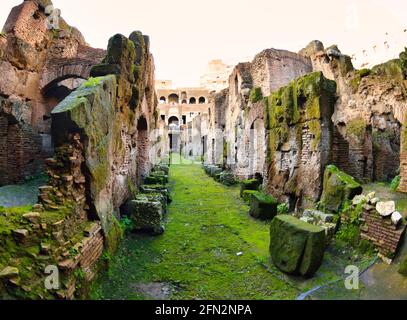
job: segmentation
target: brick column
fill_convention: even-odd
[[[407,194],[407,128],[404,120],[401,131],[400,152],[400,173],[401,179],[398,191],[402,192],[406,192]]]

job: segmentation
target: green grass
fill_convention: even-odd
[[[248,208],[239,197],[239,187],[225,187],[204,174],[203,170],[197,165],[177,165],[171,167],[170,177],[173,184],[172,189],[174,199],[169,209],[165,235],[155,238],[142,235],[133,235],[124,241],[117,255],[111,263],[109,271],[96,285],[93,291],[93,298],[147,299],[133,288],[138,283],[164,282],[171,284],[175,289],[172,299],[294,299],[300,292],[282,278],[280,273],[269,262],[268,246],[269,242],[269,228],[268,224],[250,219],[248,215]],[[241,251],[244,255],[238,256]]]
[[[300,294],[320,285],[342,279],[346,265],[355,264],[363,268],[372,258],[360,256],[355,260],[356,251],[334,242],[327,250],[321,267],[312,280],[288,276],[276,269],[270,261],[269,248],[269,222],[263,222],[252,219],[248,214],[249,208],[239,196],[239,186],[225,187],[206,175],[198,165],[171,165],[170,180],[173,201],[169,208],[165,233],[158,237],[136,234],[131,235],[124,240],[115,256],[109,259],[110,266],[108,271],[95,282],[92,292],[92,299],[149,299],[136,289],[140,284],[159,283],[169,284],[174,290],[171,299],[296,299]],[[334,300],[336,292],[332,292],[329,298]]]

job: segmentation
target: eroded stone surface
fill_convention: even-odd
[[[308,277],[313,275],[319,268],[322,262],[325,249],[325,229],[312,225],[299,220],[294,217],[286,215],[279,215],[272,220],[270,231],[270,251],[273,263],[281,270],[287,273],[300,275]]]
[[[376,209],[381,216],[386,217],[390,216],[391,214],[395,212],[396,208],[395,203],[394,201],[389,201],[385,202],[378,202],[376,206]]]

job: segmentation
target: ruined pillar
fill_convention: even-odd
[[[400,178],[401,176],[400,184],[398,190],[401,192],[406,192],[407,194],[407,135],[406,116],[405,114],[403,124],[401,130],[400,152]]]
[[[322,180],[324,168],[331,160],[333,132],[332,115],[334,110],[336,83],[325,78],[321,72],[315,72],[299,78],[293,81],[287,86],[272,94],[267,100],[266,118],[267,138],[267,156],[266,165],[268,169],[268,179],[266,183],[267,191],[280,200],[289,203],[291,209],[305,207],[318,201],[322,191]]]

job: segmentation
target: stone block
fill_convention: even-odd
[[[231,186],[235,184],[236,184],[236,180],[234,174],[230,172],[225,171],[220,174],[220,178],[219,179],[221,183],[227,186]]]
[[[326,244],[325,239],[325,231],[323,228],[309,224],[289,215],[280,215],[275,217],[271,223],[270,232],[270,252],[272,259],[274,265],[282,271],[289,274],[300,275],[306,277],[312,277],[321,265],[323,258]]]
[[[146,178],[145,179],[145,184],[159,184],[164,185],[168,183],[169,181],[168,175],[166,175],[164,171],[154,171]]]
[[[125,213],[131,219],[133,223],[133,227],[134,231],[143,231],[150,232],[155,235],[161,234],[164,232],[163,217],[163,205],[159,200],[155,201],[151,201],[147,196],[138,196],[136,200],[129,201],[126,206]]]
[[[257,192],[259,191],[253,190],[245,190],[243,193],[242,199],[243,197],[244,202],[249,203],[250,203],[250,201],[251,195],[252,195]]]
[[[248,180],[243,180],[241,183],[241,185],[240,196],[243,197],[243,192],[246,190],[258,190],[258,189],[260,186],[260,182],[256,179],[250,179]]]
[[[320,209],[334,213],[339,213],[344,204],[348,200],[352,200],[356,196],[361,194],[363,190],[362,186],[352,177],[345,173],[341,171],[334,165],[330,165],[326,167],[324,177],[323,192],[321,198],[321,202]]]
[[[112,74],[116,75],[120,75],[121,71],[120,66],[116,64],[99,64],[94,66],[93,66],[90,71],[90,76],[93,77],[99,77],[108,75]]]
[[[272,219],[277,215],[277,211],[278,203],[272,196],[268,195],[258,192],[254,192],[250,197],[250,212],[249,212],[251,216],[257,219],[264,220],[268,220]]]

